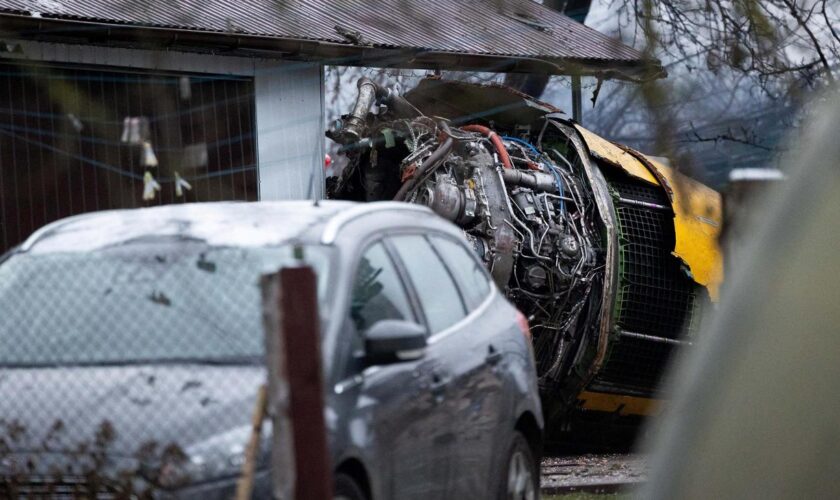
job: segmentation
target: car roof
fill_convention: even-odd
[[[120,244],[139,238],[151,236],[170,236],[202,240],[213,246],[239,246],[256,247],[277,245],[299,236],[310,227],[333,216],[340,211],[355,206],[350,202],[326,201],[315,204],[311,201],[281,201],[277,202],[214,202],[167,205],[145,208],[102,211],[83,214],[59,220],[39,229],[22,244],[20,251],[36,253],[63,252],[86,252]]]
[[[212,246],[260,247],[277,245],[302,237],[310,229],[322,223],[324,230],[319,232],[322,243],[332,244],[344,225],[369,213],[398,213],[402,211],[420,211],[433,215],[427,207],[405,203],[379,202],[362,204],[343,201],[319,201],[303,200],[296,201],[232,202],[210,202],[167,205],[145,208],[102,211],[83,214],[59,220],[45,226],[34,233],[21,245],[19,251],[31,253],[73,252],[88,252],[122,244],[145,237],[166,236],[200,240]]]

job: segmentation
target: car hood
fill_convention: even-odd
[[[178,453],[233,429],[248,425],[254,408],[256,393],[267,375],[262,366],[213,366],[185,365],[150,365],[111,367],[67,367],[35,369],[0,369],[0,460],[3,454],[75,455],[94,454],[122,459],[129,458],[154,463],[167,453]]]

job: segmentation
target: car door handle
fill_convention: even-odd
[[[492,344],[488,348],[488,352],[485,358],[485,362],[489,365],[494,366],[500,362],[502,358],[502,353],[497,350]]]

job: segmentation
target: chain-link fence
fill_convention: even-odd
[[[0,267],[0,498],[133,498],[172,497],[232,498],[245,461],[252,460],[254,497],[269,497],[270,423],[262,424],[262,436],[254,441],[252,420],[262,404],[258,396],[267,379],[260,275],[279,268],[291,255],[281,249],[214,248],[198,242],[178,240],[166,243],[139,241],[95,252],[32,252],[13,254]]]

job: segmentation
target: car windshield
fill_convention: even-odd
[[[264,350],[259,277],[283,267],[301,265],[292,246],[253,248],[210,247],[203,243],[168,240],[137,242],[88,253],[24,253],[11,256],[0,267],[0,366],[25,366],[187,362],[235,363],[261,361]],[[314,268],[318,276],[319,309],[325,318],[329,251],[326,247],[308,246],[303,248],[303,260]]]

